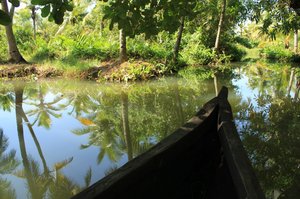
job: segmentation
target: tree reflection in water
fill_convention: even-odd
[[[29,121],[26,114],[23,109],[23,103],[24,85],[19,85],[14,87],[15,95],[15,106],[17,126],[18,135],[22,161],[24,169],[15,172],[15,175],[26,180],[27,183],[28,193],[32,199],[39,199],[47,197],[48,198],[59,199],[70,198],[84,188],[79,186],[60,172],[61,168],[62,169],[72,162],[73,157],[69,158],[57,163],[50,169],[47,165],[46,160],[43,154],[42,149],[36,136],[34,131],[33,126]],[[37,149],[43,165],[43,171],[40,170],[38,162],[28,155],[26,147],[26,143],[24,137],[24,124],[26,124],[33,139]],[[53,108],[52,105],[60,101],[60,99],[50,103],[44,103],[43,95],[39,92],[40,105],[43,106],[41,110],[44,112],[38,111],[37,114],[36,120],[42,121],[46,121],[46,124],[41,122],[38,123],[48,128],[50,123],[50,117],[46,116],[47,120],[39,118],[44,116],[43,112],[48,113],[49,113],[49,109],[58,111],[58,109]],[[91,175],[91,170],[89,170],[86,176],[86,186],[89,186]],[[50,112],[51,115],[55,116],[54,114]],[[32,113],[36,111],[28,111]]]
[[[7,180],[3,178],[2,179],[2,175],[8,174],[12,174],[19,164],[19,161],[15,158],[16,152],[14,149],[6,153],[7,148],[9,143],[8,142],[8,138],[5,137],[4,133],[2,128],[0,128],[0,193],[1,199],[14,199],[16,198],[15,189],[11,187],[11,183]]]
[[[279,198],[285,198],[294,199],[299,198],[300,193],[300,189],[299,185],[300,181],[300,138],[299,134],[300,124],[300,102],[298,98],[292,98],[290,94],[292,89],[295,94],[300,91],[295,85],[295,72],[293,69],[290,76],[290,81],[282,81],[282,74],[271,77],[271,74],[262,74],[266,70],[261,70],[260,76],[261,80],[257,81],[258,85],[261,85],[258,96],[255,97],[256,106],[251,104],[240,111],[239,119],[237,118],[241,125],[239,126],[244,145],[247,151],[263,187],[267,194],[268,198],[278,198],[274,195],[280,195]],[[280,86],[269,81],[276,81],[285,82]],[[251,86],[256,87],[253,80]],[[265,81],[264,86],[262,86],[262,81]]]
[[[234,86],[231,80],[219,74],[215,74],[215,78],[205,82],[194,79],[165,79],[154,82],[140,83],[124,85],[103,86],[69,82],[64,81],[46,82],[19,85],[15,84],[7,84],[0,87],[0,108],[8,112],[15,110],[12,117],[17,119],[18,138],[22,164],[24,166],[14,173],[26,182],[27,186],[28,198],[52,198],[61,199],[70,197],[91,183],[92,169],[96,168],[103,171],[93,174],[96,179],[115,170],[118,166],[142,153],[172,132],[195,113],[203,104],[214,96],[220,85],[226,84],[230,88],[230,100],[243,141],[263,186],[270,197],[275,192],[280,193],[282,198],[293,198],[293,194],[298,194],[297,189],[299,178],[300,153],[298,132],[299,128],[299,86],[297,90],[295,84],[300,72],[296,68],[292,75],[287,68],[272,68],[259,62],[255,67],[249,66],[246,71],[240,70],[249,78],[249,90],[257,95],[243,101],[243,91],[239,90],[239,85]],[[66,134],[61,133],[52,139],[79,138],[73,135],[86,135],[76,143],[81,147],[80,152],[87,152],[90,161],[84,167],[80,161],[80,167],[87,169],[83,184],[79,185],[80,180],[74,181],[61,170],[71,171],[70,166],[75,164],[76,153],[70,155],[54,161],[50,164],[51,158],[46,156],[47,150],[40,139],[47,133],[37,131],[49,128],[49,132],[57,131],[56,123],[58,118],[70,124]],[[14,197],[13,190],[7,181],[0,180],[0,190],[9,193]],[[28,136],[33,139],[33,146],[29,146]],[[3,152],[0,158],[8,154]],[[35,157],[32,149],[37,152]],[[79,173],[74,173],[73,179]],[[0,162],[0,173],[2,168]]]

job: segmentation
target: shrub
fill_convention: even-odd
[[[47,43],[41,38],[38,37],[36,41],[36,42],[38,45],[36,50],[34,51],[31,59],[33,60],[31,61],[40,61],[50,59],[54,59],[57,55],[55,53],[54,49],[49,47]]]
[[[224,47],[224,51],[225,55],[230,56],[230,61],[241,61],[243,57],[247,54],[246,51],[240,48],[236,45],[235,44],[227,43]]]
[[[16,29],[15,34],[16,41],[20,51],[23,52],[27,52],[25,53],[29,54],[33,53],[36,47],[35,42],[33,39],[33,35],[31,31],[27,29],[18,29],[20,28]]]
[[[76,40],[71,43],[73,44],[69,44],[70,48],[71,56],[75,56],[76,58],[91,59],[98,59],[103,60],[109,58],[116,57],[117,53],[118,53],[117,46],[114,46],[114,44],[109,43],[109,41],[101,39],[95,39],[94,37],[90,36],[82,35],[84,36],[78,36]]]
[[[183,50],[182,54],[184,61],[185,59],[188,64],[206,65],[210,63],[214,60],[215,54],[211,49],[207,48],[200,44],[195,44],[197,45],[189,45]]]
[[[128,52],[129,56],[137,58],[149,59],[162,60],[168,59],[167,58],[169,53],[163,46],[158,43],[149,41],[146,41],[138,38],[134,40],[129,40],[128,45]]]
[[[287,49],[283,49],[282,47],[276,46],[269,46],[262,49],[261,48],[260,54],[263,58],[274,61],[287,62],[296,62],[300,61],[300,56],[297,54],[295,54],[291,51]]]
[[[111,74],[104,75],[104,79],[114,81],[125,81],[125,82],[129,81],[142,80],[146,80],[158,77],[163,75],[168,72],[168,67],[162,64],[153,64],[141,61],[137,61],[139,62],[128,62],[122,63],[118,70],[116,70],[110,73]]]
[[[258,46],[259,42],[254,41],[250,40],[247,38],[239,36],[236,36],[234,39],[234,41],[242,45],[247,48],[251,48],[250,49]]]
[[[210,69],[212,68],[205,66],[191,66],[180,70],[178,73],[178,75],[184,78],[189,79],[196,78],[194,79],[203,80],[212,78],[213,74],[213,70]]]

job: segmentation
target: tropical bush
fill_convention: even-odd
[[[228,56],[230,56],[230,61],[235,61],[233,62],[240,61],[241,61],[243,57],[247,54],[246,51],[236,45],[232,43],[226,43],[224,46],[224,54]]]
[[[236,36],[234,39],[235,42],[245,47],[250,49],[258,46],[259,42],[258,41],[254,41],[244,37],[240,36]]]
[[[268,46],[260,50],[260,56],[266,59],[273,61],[288,62],[299,62],[300,60],[300,56],[291,51],[280,46],[275,46],[275,45],[273,46]]]

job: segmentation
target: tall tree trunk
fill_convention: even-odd
[[[294,32],[294,53],[298,53],[298,29],[295,29]]]
[[[26,63],[25,59],[24,59],[19,51],[13,31],[12,26],[13,23],[9,24],[10,25],[5,26],[6,34],[9,50],[9,61],[15,63]],[[9,12],[8,9],[7,0],[2,0],[1,5],[2,5],[2,9],[5,13],[10,14]],[[10,15],[11,17],[12,19],[13,17],[13,15]],[[13,14],[13,12],[11,13]]]
[[[33,26],[33,37],[35,41],[36,39],[36,10],[35,6],[32,6],[31,9],[31,15]]]
[[[222,9],[219,22],[218,26],[217,35],[216,37],[214,50],[216,51],[220,51],[219,50],[220,37],[223,26],[225,16],[226,8],[226,0],[223,0]]]
[[[129,161],[133,159],[133,154],[131,138],[129,125],[128,112],[128,94],[124,92],[122,92],[121,95],[121,100],[122,112],[122,116],[123,132],[127,148],[128,159]]]
[[[120,56],[119,54],[120,61],[121,63],[127,61],[127,50],[126,41],[126,37],[125,33],[123,29],[122,30],[121,28],[119,37],[120,43]]]
[[[182,16],[180,20],[180,24],[177,36],[177,39],[174,47],[173,54],[173,62],[176,64],[178,62],[178,58],[180,46],[182,38],[183,31],[184,27],[184,17]]]

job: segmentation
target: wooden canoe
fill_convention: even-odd
[[[196,115],[180,128],[143,154],[137,157],[123,166],[73,197],[73,199],[119,199],[123,198],[134,199],[193,199],[197,198],[214,199],[222,198],[227,199],[263,199],[265,198],[243,146],[233,122],[232,110],[227,99],[228,95],[228,89],[223,87],[218,96],[206,103],[203,107]]]

